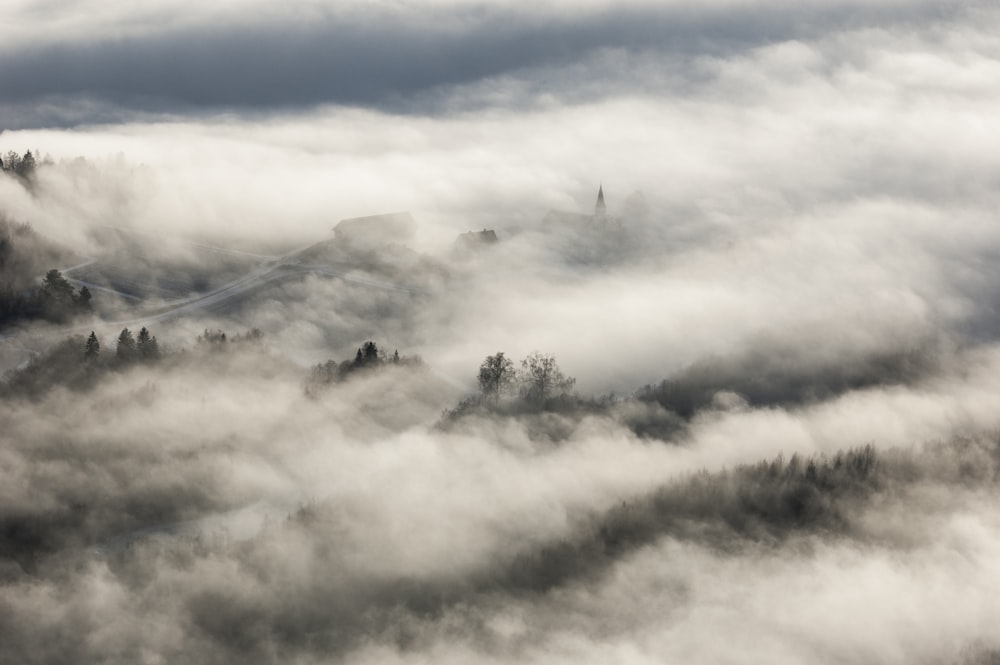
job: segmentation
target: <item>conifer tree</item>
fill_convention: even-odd
[[[92,295],[87,286],[82,286],[74,299],[77,305],[80,309],[89,310],[91,306]]]
[[[94,331],[92,331],[86,341],[85,350],[85,358],[89,361],[96,360],[100,352],[100,343]]]
[[[146,361],[155,360],[159,355],[158,343],[155,337],[151,335],[147,328],[143,327],[140,331],[137,339],[136,350],[139,358]]]
[[[124,327],[119,336],[116,349],[116,357],[123,362],[132,362],[136,357],[136,342],[131,331]]]

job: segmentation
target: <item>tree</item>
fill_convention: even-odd
[[[146,361],[158,359],[159,355],[158,343],[155,337],[151,335],[147,328],[143,327],[140,331],[137,340],[136,347],[136,351],[139,358]]]
[[[22,158],[15,152],[11,149],[4,157],[3,162],[5,171],[13,173],[17,172]]]
[[[380,363],[379,352],[376,344],[372,341],[366,341],[358,350],[354,362],[354,367],[371,366]]]
[[[575,378],[564,376],[552,354],[545,355],[534,352],[521,362],[521,370],[519,378],[521,396],[528,401],[541,404],[555,394],[564,394],[570,390],[575,383]]]
[[[51,269],[45,274],[39,294],[44,314],[49,320],[62,322],[67,320],[75,313],[76,305],[76,299],[72,285],[65,279],[59,270]]]
[[[47,297],[49,297],[62,304],[67,304],[73,301],[74,298],[72,285],[65,279],[60,271],[56,269],[52,269],[48,271],[43,279],[43,291]]]
[[[30,150],[28,150],[17,165],[15,171],[18,175],[27,178],[34,172],[36,165],[36,161]]]
[[[87,286],[82,286],[74,299],[79,309],[90,310],[91,306],[92,295]]]
[[[224,346],[227,342],[226,333],[221,330],[211,331],[206,328],[203,334],[198,336],[197,341],[199,345],[204,344],[213,347],[219,347]]]
[[[96,360],[100,352],[100,343],[94,331],[92,331],[86,341],[85,348],[85,358],[90,361]]]
[[[502,395],[510,391],[514,385],[515,377],[515,371],[514,364],[510,359],[506,358],[503,352],[498,352],[494,355],[487,356],[479,368],[478,381],[481,394],[484,399],[495,401]]]
[[[136,357],[136,342],[131,331],[124,327],[118,338],[116,350],[116,357],[123,362],[132,362]]]

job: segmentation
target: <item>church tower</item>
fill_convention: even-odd
[[[594,216],[595,220],[600,221],[606,220],[606,208],[603,191],[603,184],[601,184],[594,210]]]

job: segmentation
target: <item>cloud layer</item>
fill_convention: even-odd
[[[33,325],[2,331],[5,370],[65,334],[95,331],[108,355],[121,326],[150,325],[168,354],[162,365],[107,372],[88,383],[0,401],[0,661],[393,663],[618,662],[993,662],[998,654],[1000,524],[997,519],[1000,238],[995,219],[1000,199],[1000,13],[986,3],[896,2],[628,2],[594,2],[298,4],[278,10],[269,3],[4,3],[0,23],[13,27],[0,50],[0,149],[52,155],[31,182],[0,176],[0,213],[68,246],[93,278],[149,296],[143,307],[97,291],[99,317],[68,327]],[[516,360],[534,351],[554,353],[583,396],[577,407],[441,416],[474,388],[480,361],[501,350]],[[368,339],[427,361],[417,369],[396,367],[304,394],[310,365],[348,358]],[[385,238],[376,251],[350,249],[330,234],[343,218],[409,209],[418,223],[415,239]],[[283,266],[235,297],[153,320],[179,298],[277,262]],[[193,342],[203,329],[264,330],[266,350],[213,355]],[[457,233],[495,228],[499,244],[469,255],[454,249]],[[585,224],[601,183],[616,227]]]
[[[773,43],[810,40],[843,30],[907,30],[930,21],[949,21],[975,11],[933,3],[810,3],[792,8],[780,3],[634,3],[623,6],[597,3],[570,11],[557,3],[523,5],[434,3],[418,6],[390,3],[373,6],[352,3],[333,9],[305,6],[278,14],[271,9],[221,6],[210,11],[164,3],[141,9],[112,4],[98,15],[75,3],[59,3],[43,10],[15,3],[6,10],[6,24],[20,27],[3,48],[0,102],[24,110],[69,101],[87,121],[88,109],[76,100],[95,100],[98,121],[102,104],[123,105],[136,111],[181,112],[208,108],[281,109],[328,103],[401,109],[436,103],[443,91],[498,78],[532,79],[538,72],[598,61],[609,52],[625,58],[652,57],[662,66],[704,57],[730,56]],[[619,92],[613,72],[589,65],[583,74],[598,95]],[[50,121],[74,122],[74,112],[49,108],[42,118],[9,118],[15,127]]]

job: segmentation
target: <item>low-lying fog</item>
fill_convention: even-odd
[[[22,30],[0,49],[0,158],[30,149],[40,162],[30,176],[0,173],[3,297],[17,298],[54,267],[93,300],[57,317],[4,315],[0,355],[6,374],[0,398],[0,662],[439,663],[863,662],[991,663],[1000,658],[1000,262],[1000,38],[1000,12],[986,4],[812,2],[794,10],[766,3],[629,3],[624,9],[597,2],[507,8],[498,3],[310,7],[280,17],[263,4],[174,17],[181,2],[157,3],[159,14],[109,2],[97,17],[68,1],[59,20],[19,2],[0,12]],[[332,230],[345,218],[408,211],[414,223],[351,239]],[[521,373],[491,393],[479,365],[501,351]],[[537,392],[527,372],[550,353],[567,379]],[[146,328],[158,341],[116,354],[120,331]],[[231,23],[203,73],[194,45]],[[259,84],[245,71],[266,61]]]

